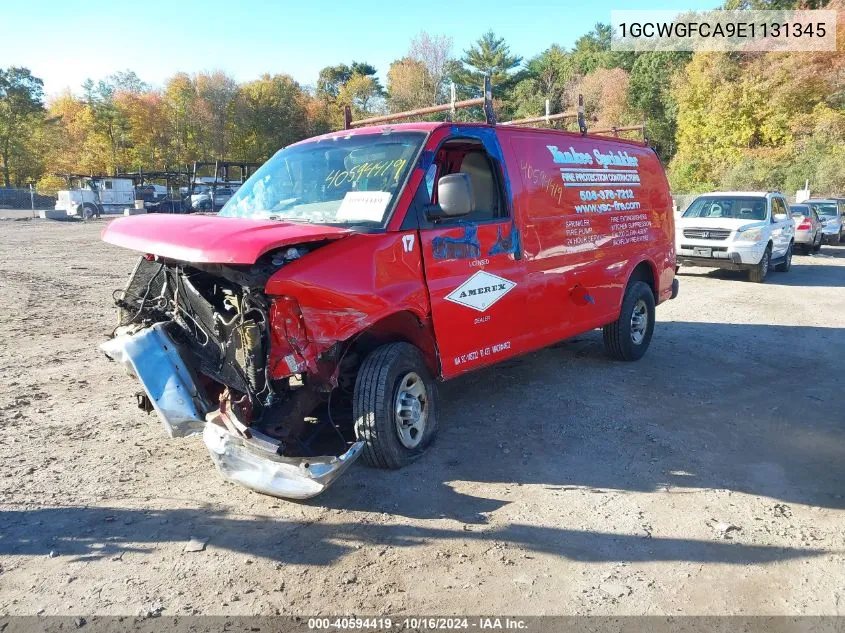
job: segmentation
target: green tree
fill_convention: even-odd
[[[494,89],[494,96],[504,98],[508,92],[521,78],[517,70],[522,61],[522,57],[512,54],[504,38],[499,37],[491,30],[481,36],[464,54],[459,63],[451,65],[452,79],[464,95],[481,96],[485,77],[489,75]]]
[[[127,149],[129,132],[128,123],[124,115],[117,106],[115,99],[117,88],[110,77],[95,83],[90,77],[82,85],[85,102],[92,112],[94,124],[94,134],[100,135],[104,141],[108,152],[107,170],[113,173],[122,164],[125,150]]]
[[[351,65],[341,64],[326,67],[320,70],[317,83],[317,96],[328,101],[336,100],[344,86],[356,75],[370,78],[370,83],[375,94],[383,94],[383,88],[378,81],[376,68],[365,62],[357,62],[353,61]]]
[[[615,52],[611,50],[612,28],[606,23],[597,23],[591,31],[580,37],[576,41],[572,51],[573,64],[577,73],[585,75],[594,71],[599,68],[611,69],[619,67],[630,73],[637,55],[629,52]]]
[[[0,157],[2,168],[4,186],[10,187],[13,173],[26,162],[31,163],[32,154],[27,143],[28,136],[27,131],[32,132],[44,118],[43,90],[43,80],[32,75],[30,69],[19,67],[11,67],[6,69],[0,68]],[[16,176],[17,184],[22,184],[22,173]]]
[[[544,52],[528,61],[524,73],[527,76],[516,85],[511,96],[511,106],[517,118],[537,116],[545,113],[545,101],[549,100],[551,113],[561,112],[571,105],[564,98],[568,87],[575,78],[575,72],[572,56],[558,45],[553,45]]]
[[[677,123],[677,103],[671,91],[672,82],[677,73],[682,72],[691,58],[691,53],[675,52],[647,52],[639,55],[635,61],[630,73],[629,100],[631,108],[636,112],[642,114],[646,121],[646,136],[666,163],[674,155]]]

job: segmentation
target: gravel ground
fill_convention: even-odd
[[[303,504],[266,497],[223,481],[213,469],[200,438],[167,440],[154,419],[134,407],[135,383],[96,349],[114,324],[110,295],[129,275],[135,256],[98,241],[103,222],[0,221],[0,571],[0,614],[480,614],[845,614],[845,407],[845,248],[826,247],[815,257],[796,257],[790,274],[775,273],[761,286],[736,273],[697,271],[681,275],[681,297],[658,308],[658,323],[649,353],[638,364],[613,363],[603,355],[599,331],[442,385],[442,433],[429,455],[400,472],[375,471],[357,464],[324,495]],[[203,551],[185,551],[192,537],[208,541]]]

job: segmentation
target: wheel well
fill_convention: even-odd
[[[378,347],[385,344],[396,342],[407,342],[419,348],[433,377],[437,378],[440,374],[440,370],[435,339],[430,321],[421,319],[415,314],[409,311],[402,311],[389,315],[374,323],[353,337],[350,341],[350,350],[355,352],[361,361],[370,353]]]
[[[641,281],[647,284],[651,289],[656,301],[658,296],[653,268],[648,261],[642,261],[635,267],[630,276],[628,281],[629,285],[633,281]]]

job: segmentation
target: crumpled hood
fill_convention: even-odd
[[[354,233],[354,230],[315,224],[291,223],[270,220],[198,215],[149,214],[119,218],[111,222],[102,232],[102,239],[108,243],[146,253],[188,262],[228,264],[253,264],[262,254],[280,247],[317,241],[338,239]]]

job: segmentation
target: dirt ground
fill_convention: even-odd
[[[774,273],[764,285],[751,284],[738,274],[698,270],[680,276],[680,298],[659,307],[654,339],[646,358],[632,365],[606,359],[598,332],[442,385],[442,434],[429,454],[406,470],[385,473],[357,464],[324,495],[300,504],[264,496],[221,480],[200,438],[167,440],[156,420],[134,407],[135,383],[96,349],[114,324],[110,293],[124,284],[136,256],[97,239],[105,222],[61,223],[39,220],[0,221],[0,614],[486,614],[844,614],[845,604],[845,248],[824,247],[819,255],[796,257],[790,274]],[[184,551],[190,538],[208,539],[205,551]]]

